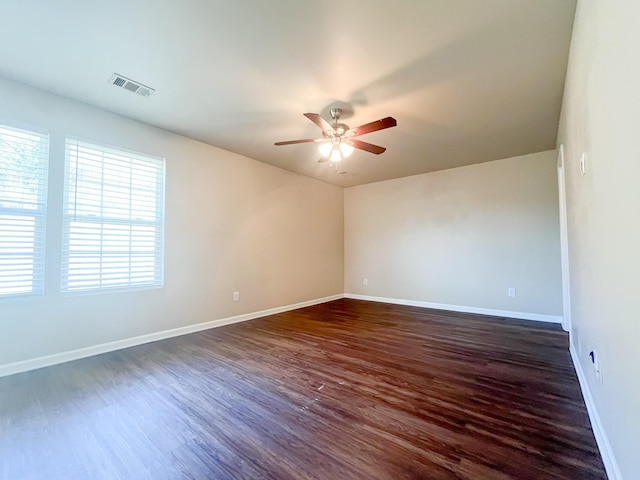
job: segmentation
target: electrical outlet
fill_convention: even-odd
[[[591,350],[589,354],[590,359],[595,370],[596,377],[602,385],[602,374],[600,362],[600,359],[595,350]]]
[[[366,286],[368,285],[368,278],[364,278],[363,281],[363,285]]]
[[[582,176],[586,175],[587,169],[587,167],[586,162],[587,164],[586,154],[587,153],[583,152],[580,159],[580,170],[581,176]]]
[[[515,287],[512,287],[508,288],[508,297],[516,297],[516,289]]]
[[[234,291],[233,294],[233,301],[236,302],[234,301],[239,301],[239,291]]]

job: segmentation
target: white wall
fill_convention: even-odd
[[[621,474],[625,479],[636,479],[640,474],[640,282],[640,109],[640,58],[637,53],[640,42],[640,3],[628,0],[579,0],[577,9],[558,142],[565,144],[572,309],[572,340],[591,395]],[[602,385],[596,376],[587,354],[594,349],[599,358],[602,374]],[[587,175],[579,174],[579,161],[582,151],[587,153]]]
[[[62,98],[0,79],[0,123],[26,124],[49,129],[51,137],[49,212],[47,227],[46,291],[44,296],[19,300],[0,299],[0,365],[226,317],[343,293],[343,193],[340,188],[298,175],[173,134],[153,128]],[[163,288],[123,293],[64,296],[59,295],[61,217],[61,186],[64,158],[64,137],[67,133],[94,141],[166,158],[165,284]],[[240,290],[240,302],[232,302],[233,290]]]
[[[345,292],[352,294],[393,298],[466,307],[557,316],[562,315],[557,184],[556,175],[556,152],[541,153],[354,187],[345,190]],[[507,296],[508,287],[516,287],[517,296],[512,299]],[[368,286],[363,286],[363,278],[368,278]]]

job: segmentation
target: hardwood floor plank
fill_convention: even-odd
[[[323,304],[0,379],[0,478],[10,480],[35,479],[293,479],[474,479],[581,479],[606,479],[568,351],[567,336],[557,325],[343,299]]]

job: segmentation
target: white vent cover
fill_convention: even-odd
[[[144,85],[140,83],[118,74],[114,73],[108,82],[118,87],[123,88],[144,97],[149,96],[156,90],[152,88]]]

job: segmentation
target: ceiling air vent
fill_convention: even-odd
[[[156,89],[151,88],[140,83],[118,74],[113,73],[115,74],[110,78],[109,83],[137,94],[146,97],[151,95]]]

